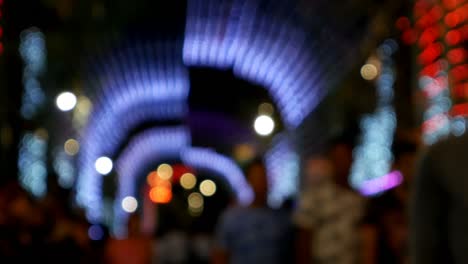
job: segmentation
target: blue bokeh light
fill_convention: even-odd
[[[46,194],[47,188],[47,140],[36,133],[28,133],[30,132],[24,134],[19,147],[18,167],[19,171],[19,179],[22,186],[35,197],[40,198]]]
[[[285,199],[290,198],[297,194],[299,181],[299,156],[295,151],[292,143],[287,135],[288,134],[280,134],[274,138],[271,148],[267,152],[265,156],[265,162],[269,179],[269,185],[270,187],[268,201],[270,206],[276,208],[282,205]]]
[[[45,95],[40,83],[39,79],[46,69],[46,58],[47,54],[46,52],[45,35],[37,28],[32,27],[21,32],[19,50],[20,55],[24,63],[23,78],[24,93],[23,91],[22,102],[20,112],[23,118],[28,119],[32,119],[37,113],[45,101]]]
[[[360,191],[365,195],[374,195],[385,190],[388,186],[380,183],[386,182],[384,177],[389,173],[393,162],[393,156],[391,152],[391,148],[397,123],[396,116],[392,103],[394,94],[393,87],[395,80],[395,75],[393,61],[391,56],[395,52],[397,47],[392,41],[387,41],[378,48],[378,56],[382,63],[381,73],[376,83],[377,85],[378,103],[377,110],[372,114],[363,117],[360,124],[362,132],[361,143],[354,149],[353,154],[354,159],[351,171],[350,182],[352,187]]]

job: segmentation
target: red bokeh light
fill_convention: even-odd
[[[422,16],[428,12],[431,6],[430,5],[427,1],[423,0],[420,0],[416,2],[414,6],[414,10],[413,12],[415,16],[415,18],[418,18]]]
[[[463,64],[465,65],[460,65],[453,68],[450,72],[450,76],[451,76],[454,83],[459,83],[457,82],[463,81],[468,79],[468,64]]]
[[[462,18],[458,12],[455,11],[451,13],[447,14],[444,20],[446,25],[450,27],[454,27],[461,23],[462,19]]]
[[[444,13],[443,9],[439,6],[434,6],[431,10],[416,21],[416,26],[419,28],[423,29],[431,26],[437,23],[442,17]]]
[[[446,68],[446,62],[445,64],[442,60],[438,60],[438,61],[428,65],[421,70],[420,75],[421,76],[425,76],[434,77],[439,73]]]
[[[0,42],[0,54],[1,56],[4,52],[4,46],[2,42]]]
[[[403,43],[407,44],[408,45],[414,44],[417,40],[417,36],[416,32],[410,29],[408,29],[404,31],[401,38]]]
[[[455,27],[465,22],[468,18],[468,3],[458,8],[452,12],[448,13],[445,18],[445,23],[450,27]]]
[[[422,49],[423,48],[437,40],[440,36],[441,31],[439,27],[438,26],[434,26],[428,28],[423,31],[419,39],[419,45]]]
[[[4,37],[3,36],[3,29],[0,25],[0,38]]]
[[[455,8],[464,2],[466,0],[443,0],[443,3],[445,7],[447,10],[451,10]]]
[[[451,30],[446,34],[445,39],[448,45],[454,46],[460,43],[462,39],[462,35],[460,31],[458,30]]]
[[[468,83],[463,83],[455,86],[453,90],[453,95],[458,98],[465,99],[463,98],[468,98]]]
[[[462,104],[458,104],[453,106],[451,111],[451,115],[454,116],[468,116],[468,103],[464,103]]]
[[[402,31],[404,31],[410,28],[411,24],[409,18],[407,17],[399,17],[395,23],[396,28]]]
[[[435,43],[431,44],[426,48],[424,50],[418,57],[418,60],[421,65],[426,65],[431,63],[437,59],[438,58],[439,58],[442,53],[444,48],[442,44],[440,43]]]
[[[467,51],[463,48],[458,48],[450,50],[447,54],[447,57],[449,62],[454,65],[459,64],[463,62],[467,59]]]
[[[158,187],[153,187],[150,191],[149,196],[152,202],[156,203],[163,204],[169,203],[172,199],[173,193],[172,195],[172,190],[169,188],[164,187],[160,186],[156,186]]]

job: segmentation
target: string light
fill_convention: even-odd
[[[299,162],[300,158],[295,151],[293,144],[287,134],[283,133],[278,135],[273,139],[270,147],[266,153],[265,158],[269,187],[268,202],[270,206],[277,208],[281,206],[285,199],[292,197],[297,194],[299,183],[299,169],[300,167]]]
[[[397,46],[393,40],[386,40],[378,49],[379,58],[382,62],[382,70],[377,82],[378,105],[375,113],[365,116],[361,121],[360,125],[363,132],[361,138],[361,142],[354,150],[353,155],[354,159],[351,170],[350,182],[353,187],[366,195],[374,195],[385,190],[388,186],[379,183],[384,180],[380,179],[389,173],[393,159],[391,148],[396,127],[396,115],[392,106],[393,94],[393,87],[395,80],[392,55],[396,50]],[[372,189],[372,192],[367,190]],[[380,184],[373,184],[376,182]]]
[[[46,50],[45,35],[37,28],[33,27],[21,32],[20,39],[19,51],[24,63],[23,78],[23,85],[24,89],[20,111],[23,118],[31,120],[37,113],[45,101],[45,95],[39,80],[46,68],[46,59],[47,55]]]
[[[47,172],[47,140],[42,133],[35,133],[27,132],[22,138],[19,149],[18,165],[19,173],[19,179],[22,186],[34,196],[39,198],[45,196],[47,189]]]

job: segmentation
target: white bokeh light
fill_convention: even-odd
[[[63,92],[57,96],[56,103],[57,107],[62,111],[69,111],[73,109],[76,105],[77,103],[77,99],[75,95],[73,93],[69,92]]]
[[[135,197],[130,196],[126,196],[122,201],[121,205],[123,210],[128,213],[132,213],[136,211],[138,207],[138,202]]]
[[[200,191],[204,196],[209,197],[214,195],[216,191],[216,184],[211,180],[204,180],[200,185]]]
[[[262,136],[266,136],[271,134],[273,132],[275,125],[274,121],[273,120],[270,116],[265,115],[261,115],[257,117],[254,123],[254,128],[257,133]]]
[[[112,171],[113,167],[113,163],[111,159],[107,157],[101,157],[97,159],[95,163],[95,168],[98,173],[102,175],[106,175],[110,173]]]

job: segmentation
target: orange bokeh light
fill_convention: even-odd
[[[155,186],[157,187],[153,187],[150,191],[149,196],[152,202],[157,203],[163,204],[168,203],[172,200],[172,192],[171,188],[168,188],[164,186]]]
[[[149,186],[154,187],[161,186],[169,188],[171,187],[171,182],[168,180],[161,179],[156,171],[152,171],[154,172],[149,173],[147,177],[147,182]]]
[[[148,185],[152,186],[152,187],[156,186],[156,182],[158,178],[157,172],[153,171],[154,172],[150,172],[147,177],[147,181]]]

